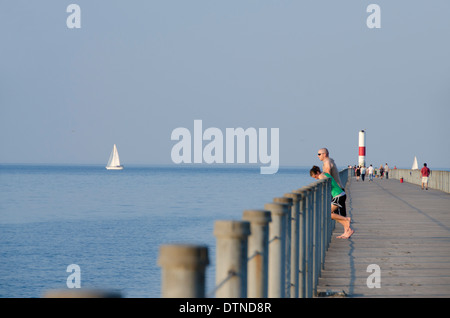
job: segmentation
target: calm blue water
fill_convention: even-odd
[[[126,167],[123,171],[108,171],[102,166],[92,166],[0,165],[0,297],[41,297],[47,290],[67,288],[67,265],[78,264],[81,270],[81,287],[92,288],[106,288],[120,291],[124,297],[160,297],[160,281],[161,271],[157,261],[160,245],[168,243],[190,243],[207,245],[211,263],[207,271],[207,294],[214,289],[215,238],[213,234],[214,221],[220,219],[230,219],[241,220],[243,209],[260,209],[274,198],[310,183],[309,168],[281,168],[276,175],[261,175],[258,168],[243,167],[143,166]]]

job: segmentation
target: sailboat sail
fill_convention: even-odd
[[[111,170],[122,170],[123,168],[123,167],[120,163],[120,161],[118,151],[116,145],[117,144],[114,144],[113,149],[110,155],[106,169]]]
[[[415,156],[413,164],[411,169],[414,170],[418,170],[418,166],[417,157]]]

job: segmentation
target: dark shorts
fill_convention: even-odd
[[[346,199],[346,195],[344,194],[345,195],[333,197],[332,200],[332,205],[336,205],[338,208],[334,213],[338,214],[345,217],[346,215],[346,207],[345,203]]]

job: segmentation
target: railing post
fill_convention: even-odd
[[[327,201],[326,205],[327,225],[327,251],[329,247],[330,246],[333,228],[333,225],[331,217],[331,197],[332,199],[331,190],[331,179],[328,179],[327,182],[327,198],[326,196]]]
[[[205,267],[209,264],[207,247],[203,246],[189,245],[162,245],[160,248],[158,264],[162,267],[162,298],[205,298]]]
[[[247,298],[247,239],[250,234],[250,223],[246,221],[228,221],[220,220],[215,222],[214,233],[216,240],[216,298]]]
[[[312,186],[313,186],[313,193],[312,191],[313,201],[313,255],[312,278],[312,289],[314,295],[317,287],[320,268],[320,215],[321,199],[320,201],[321,193],[320,188],[318,182],[314,182]]]
[[[293,199],[288,197],[278,197],[273,199],[273,202],[287,204],[288,206],[288,210],[286,215],[285,246],[285,297],[290,299],[291,281],[291,244],[292,246],[291,237],[292,229],[291,214],[293,203]]]
[[[328,201],[327,200],[327,184],[328,180],[326,179],[320,183],[321,193],[321,223],[320,235],[321,245],[320,243],[321,249],[320,266],[319,277],[324,265],[327,246],[327,238],[328,234],[327,229],[327,207],[326,205]]]
[[[307,263],[308,241],[308,227],[307,222],[308,218],[307,213],[307,198],[309,191],[309,187],[304,187],[292,192],[298,196],[298,247],[297,251],[298,255],[298,259],[297,263],[298,271],[297,297],[303,298],[306,297],[306,292],[307,278]]]
[[[299,205],[301,197],[301,194],[293,192],[284,194],[284,196],[292,199],[292,206],[290,215],[291,225],[291,248],[290,255],[291,253],[290,264],[290,298],[299,298],[299,244],[300,243],[299,238],[300,234]]]
[[[279,203],[268,203],[264,205],[264,209],[271,212],[272,221],[269,225],[269,266],[268,289],[268,297],[273,298],[285,298],[285,268],[284,264],[285,260],[285,239],[286,217],[288,213],[289,207],[287,204]]]
[[[269,249],[268,245],[269,235],[269,223],[271,220],[271,216],[270,211],[262,210],[245,210],[243,213],[243,220],[250,222],[250,230],[251,234],[248,238],[248,252],[247,281],[247,292],[248,298],[267,298],[268,294],[268,257]]]
[[[305,274],[306,276],[305,297],[310,298],[313,296],[313,292],[314,256],[314,193],[315,189],[313,185],[310,185],[301,189],[307,190],[307,197],[305,210],[306,220],[306,263]]]
[[[121,293],[116,291],[103,289],[93,289],[75,288],[73,289],[60,289],[50,290],[44,293],[43,297],[46,298],[122,298]]]

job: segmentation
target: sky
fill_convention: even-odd
[[[450,110],[450,0],[372,0],[328,0],[234,0],[130,1],[44,0],[40,1],[0,0],[0,163],[73,164],[106,164],[113,146],[117,144],[122,164],[174,164],[170,153],[177,141],[170,138],[176,128],[185,127],[194,135],[194,120],[201,120],[204,130],[212,126],[225,133],[227,128],[279,128],[279,161],[282,166],[308,166],[320,164],[316,150],[326,146],[339,167],[358,164],[358,132],[366,130],[366,163],[378,166],[385,163],[400,168],[410,168],[416,155],[420,166],[425,161],[430,168],[450,168],[449,126]],[[367,8],[372,3],[380,7],[379,20],[374,20]],[[72,2],[81,8],[78,21],[68,7]],[[368,28],[367,18],[381,23],[379,28]],[[68,17],[71,22],[80,21],[80,28],[69,28]]]

